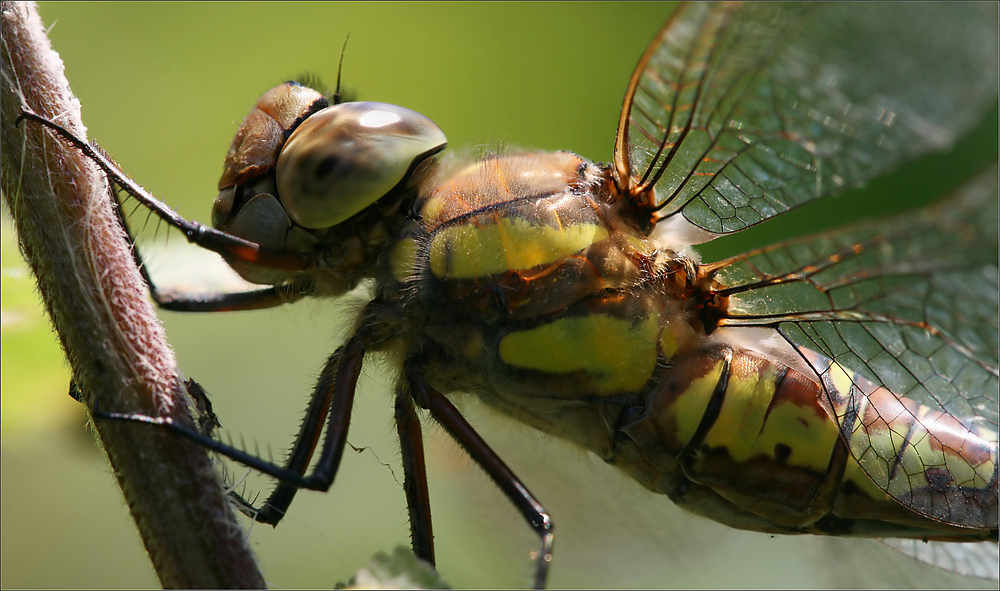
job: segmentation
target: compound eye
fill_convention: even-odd
[[[278,159],[276,174],[278,194],[285,209],[294,221],[305,228],[318,229],[337,225],[358,213],[386,194],[416,170],[423,170],[428,158],[432,158],[446,146],[446,137],[439,127],[422,114],[394,105],[369,102],[356,102],[331,106],[310,116],[291,134]]]

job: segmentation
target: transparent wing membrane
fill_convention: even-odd
[[[925,563],[934,565],[951,572],[996,581],[999,576],[997,566],[1000,561],[997,542],[984,542],[959,544],[909,539],[887,539],[881,541],[887,546],[905,555]]]
[[[831,408],[861,467],[883,490],[923,515],[962,525],[996,528],[997,397],[998,389],[998,210],[997,169],[994,165],[935,207],[763,249],[702,268],[717,294],[729,297],[721,326],[772,326],[800,351],[825,382]],[[939,484],[936,490],[917,492],[914,477],[946,464],[952,473],[966,474],[964,481]],[[984,440],[989,457],[977,457],[966,449],[940,450],[959,445],[941,433],[952,434],[961,441]],[[905,446],[930,445],[914,467],[898,459]],[[909,426],[903,428],[897,419],[905,414]],[[880,430],[892,433],[880,439]]]
[[[813,200],[863,182],[920,155],[946,147],[974,123],[995,100],[997,83],[997,13],[995,5],[963,3],[921,5],[919,10],[901,10],[900,5],[871,3],[755,4],[690,4],[682,6],[642,57],[627,94],[615,149],[615,166],[620,188],[642,208],[659,209],[656,220],[679,214],[708,233],[700,239],[735,232]]]

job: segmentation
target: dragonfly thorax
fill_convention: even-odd
[[[675,292],[677,262],[619,216],[609,170],[569,152],[549,153],[518,153],[487,157],[461,167],[418,196],[413,208],[417,215],[401,231],[380,274],[377,297],[393,304],[402,327],[398,337],[407,356],[420,358],[420,372],[441,392],[474,392],[491,407],[574,442],[607,459],[612,454],[614,427],[621,413],[647,384],[665,354],[699,337],[687,319],[684,301],[664,295]]]

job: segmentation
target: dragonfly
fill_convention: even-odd
[[[996,265],[995,240],[995,173],[988,172],[937,209],[765,249],[716,263],[701,263],[690,245],[737,231],[876,176],[924,153],[946,147],[995,100],[994,64],[984,63],[971,33],[963,54],[955,35],[937,33],[960,57],[910,64],[860,70],[860,57],[915,55],[922,29],[916,17],[813,7],[686,6],[675,15],[645,53],[629,87],[610,166],[600,166],[570,154],[497,154],[460,166],[435,160],[445,138],[419,115],[378,106],[380,116],[421,122],[419,160],[405,159],[400,179],[417,183],[406,214],[388,211],[408,221],[362,267],[380,270],[376,285],[410,304],[437,295],[440,305],[416,320],[396,311],[398,326],[422,325],[415,337],[370,311],[328,374],[377,347],[399,346],[400,334],[426,357],[400,355],[409,395],[428,404],[449,402],[435,392],[474,391],[495,409],[579,444],[656,491],[736,526],[770,532],[996,539],[996,493]],[[796,385],[776,392],[811,392],[825,444],[816,446],[841,473],[813,487],[864,487],[864,497],[879,504],[871,523],[797,522],[789,498],[744,498],[754,471],[740,461],[683,465],[687,485],[678,490],[671,461],[695,462],[712,453],[713,427],[728,417],[726,405],[753,398],[737,394],[750,378],[732,369],[741,364],[781,378]],[[266,290],[250,296],[161,301],[178,309],[230,309],[274,302],[286,292],[310,297],[344,292],[337,270],[324,259],[323,271],[333,270],[331,292]],[[235,157],[216,206],[216,226],[262,246],[260,226],[240,227],[238,197],[224,193],[247,182]],[[336,228],[387,204],[379,195],[336,222],[308,220],[290,209],[295,188],[282,188],[280,180],[245,201],[276,193],[296,228]],[[277,275],[242,253],[243,243],[231,241],[218,248],[244,276],[258,283],[292,286],[308,267]],[[540,180],[510,201],[491,193],[484,203],[465,205],[471,189],[541,169]],[[895,478],[902,466],[928,456],[927,441],[963,432],[963,451],[907,474],[906,487]],[[790,435],[764,452],[775,468],[765,478],[796,471],[800,440]],[[304,117],[281,154],[293,161],[295,133],[303,139],[342,110]],[[269,266],[293,266],[306,249],[263,245]],[[304,482],[276,467],[247,462],[281,479],[285,497]],[[695,421],[690,438],[667,449],[678,430],[660,423]],[[744,469],[738,481],[702,483],[721,468]],[[978,485],[948,488],[962,462]],[[914,357],[932,358],[937,350],[947,357],[929,375]],[[542,529],[548,517],[526,496],[519,497]],[[677,416],[683,406],[712,402],[716,409]],[[904,429],[903,444],[878,441],[880,433]],[[963,296],[994,305],[981,307],[945,306]],[[667,393],[708,396],[708,402],[669,399]],[[840,42],[844,32],[863,41],[846,51]],[[936,27],[958,21],[950,16],[925,16]],[[474,254],[484,242],[504,260]],[[902,423],[877,426],[890,408]],[[716,439],[714,450],[749,451]],[[297,86],[281,86],[277,97],[306,91]],[[958,390],[946,405],[937,387]],[[912,304],[930,292],[930,311]],[[915,492],[920,473],[933,482]],[[185,229],[191,223],[157,212]],[[132,197],[158,204],[136,189]],[[382,223],[365,220],[366,232]]]

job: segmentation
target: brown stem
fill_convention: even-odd
[[[34,4],[2,2],[2,77],[0,94],[0,189],[14,219],[22,252],[37,280],[38,288],[86,403],[106,410],[168,416],[191,425],[189,404],[176,362],[132,258],[125,235],[115,220],[106,179],[92,163],[40,126],[26,122],[14,125],[22,107],[55,120],[84,138],[79,102],[71,93],[58,55],[52,50]],[[163,587],[264,587],[264,582],[241,527],[230,507],[217,473],[205,449],[148,426],[99,420],[94,425]]]

